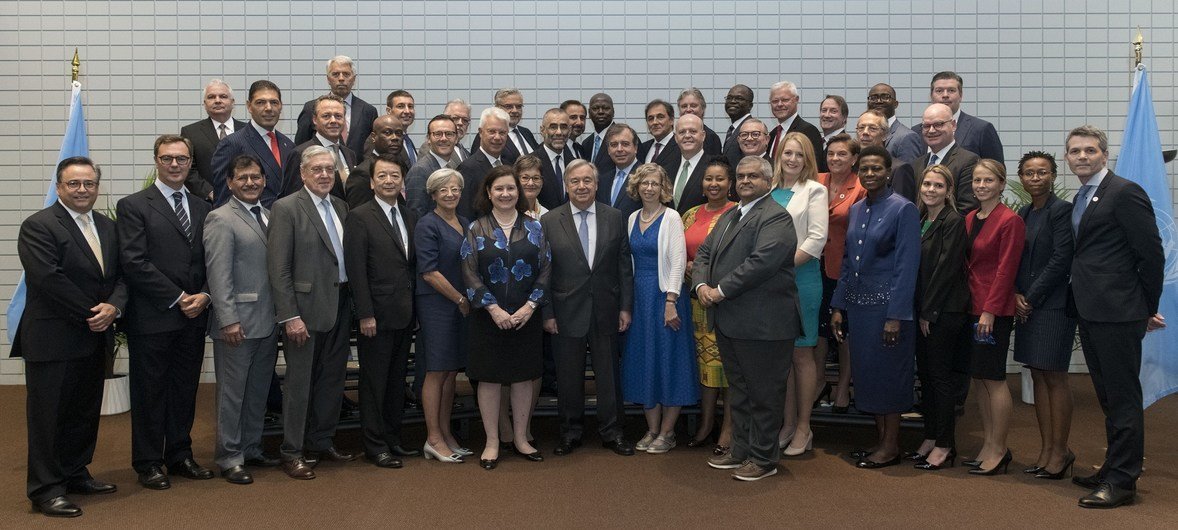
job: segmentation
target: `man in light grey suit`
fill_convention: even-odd
[[[344,387],[352,307],[348,287],[342,243],[344,222],[348,213],[346,203],[330,194],[335,176],[335,160],[330,149],[313,145],[302,152],[301,163],[302,190],[274,202],[268,233],[268,267],[277,318],[284,330],[284,354],[287,366],[283,407],[284,439],[281,448],[284,471],[294,479],[314,479],[312,468],[322,458],[338,461],[352,461],[357,455],[342,452],[335,448],[332,441],[338,421]]]
[[[238,155],[230,164],[230,176],[227,183],[233,198],[207,216],[203,237],[209,290],[212,300],[208,331],[214,342],[214,362],[217,384],[217,436],[215,462],[228,483],[249,484],[254,481],[244,465],[276,466],[279,461],[263,456],[261,440],[267,397],[277,354],[277,338],[271,289],[266,269],[266,221],[269,211],[260,205],[260,195],[265,186],[265,175],[259,161],[250,155]]]
[[[750,482],[776,474],[779,455],[777,436],[783,422],[785,388],[793,343],[800,330],[797,294],[792,260],[797,242],[792,220],[787,211],[770,197],[772,169],[769,160],[750,155],[742,159],[736,170],[736,188],[741,203],[720,217],[697,253],[692,272],[693,290],[707,310],[707,324],[715,333],[729,387],[734,426],[733,446],[728,453],[709,458],[709,466],[719,469],[734,469],[733,478]]]
[[[405,197],[407,205],[416,215],[420,219],[436,206],[426,190],[426,181],[432,173],[442,168],[456,169],[460,162],[455,145],[457,138],[457,127],[448,115],[434,116],[427,125],[428,150],[420,154],[417,162],[408,171],[405,181]]]

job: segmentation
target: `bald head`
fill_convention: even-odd
[[[953,110],[948,106],[941,103],[935,103],[928,106],[922,116],[922,132],[926,145],[935,152],[943,149],[954,141],[956,126],[953,116]]]
[[[692,114],[684,114],[676,121],[675,132],[675,139],[681,150],[684,158],[692,158],[703,149],[705,131],[702,121],[699,117]]]

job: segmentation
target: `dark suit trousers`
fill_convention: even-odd
[[[373,456],[388,452],[391,446],[400,445],[400,433],[404,404],[408,354],[412,340],[412,329],[379,331],[371,338],[360,335],[356,341],[360,366],[359,400],[364,447],[366,454]]]
[[[726,377],[729,383],[728,395],[731,405],[733,420],[733,437],[732,456],[739,460],[747,460],[763,467],[776,466],[779,459],[778,436],[783,424],[786,383],[792,360],[793,340],[769,341],[738,339],[727,337],[717,327],[716,332],[717,342]]]
[[[941,314],[935,323],[930,324],[930,333],[927,337],[920,333],[916,333],[916,354],[918,373],[921,385],[921,405],[925,423],[925,439],[935,440],[936,447],[955,448],[955,408],[958,389],[957,374],[968,372],[969,343],[967,328],[967,314],[947,312]]]
[[[141,473],[153,465],[173,465],[192,457],[190,433],[195,415],[195,402],[204,352],[206,330],[201,326],[187,325],[182,329],[161,333],[129,335],[128,339],[132,411],[132,467]]]
[[[25,362],[27,402],[28,454],[27,495],[35,504],[65,494],[70,481],[91,479],[86,467],[92,460],[98,432],[103,388],[104,360],[100,349],[87,357],[59,361]]]
[[[1119,488],[1134,489],[1136,480],[1141,474],[1144,455],[1144,425],[1142,391],[1139,377],[1141,362],[1141,343],[1146,331],[1147,320],[1121,323],[1093,322],[1078,318],[1080,338],[1085,359],[1102,409],[1106,418],[1105,424],[1107,444],[1106,456],[1100,474],[1104,480]]]
[[[268,337],[244,340],[239,346],[234,347],[220,340],[214,340],[214,364],[217,383],[217,439],[215,451],[215,464],[222,470],[244,464],[245,459],[262,457],[261,440],[267,399],[276,361],[277,330]]]
[[[349,343],[352,313],[350,293],[346,285],[340,287],[336,324],[333,329],[323,332],[309,332],[309,337],[301,347],[295,347],[291,341],[285,341],[284,355],[287,366],[283,403],[284,439],[280,450],[285,461],[303,456],[303,450],[323,451],[332,446],[332,441],[339,418],[346,376],[346,366],[350,351]]]
[[[619,375],[618,335],[615,329],[597,330],[594,318],[586,337],[571,337],[561,334],[553,335],[552,340],[557,376],[558,408],[561,438],[567,440],[580,440],[583,434],[583,419],[585,408],[585,354],[588,347],[594,373],[597,402],[596,412],[599,434],[603,440],[612,440],[622,435],[622,419],[624,414]]]

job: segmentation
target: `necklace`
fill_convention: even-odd
[[[640,211],[640,221],[644,224],[649,224],[659,216],[666,207],[660,207],[657,211],[652,214],[649,218],[644,214],[644,211]]]
[[[518,212],[515,213],[509,222],[503,223],[492,211],[492,215],[498,225],[502,228],[508,229],[513,227],[518,217]]]

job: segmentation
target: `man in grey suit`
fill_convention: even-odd
[[[189,192],[211,202],[214,196],[213,187],[209,180],[212,174],[211,159],[220,141],[229,135],[246,126],[248,123],[232,118],[234,99],[232,88],[220,79],[212,79],[205,87],[203,93],[203,103],[207,118],[182,126],[180,135],[188,139],[193,144],[193,165],[184,184]]]
[[[906,164],[911,162],[922,154],[921,140],[911,129],[900,121],[895,115],[899,102],[894,88],[884,83],[878,83],[871,88],[867,97],[867,107],[881,112],[886,120],[886,134],[882,143],[892,156],[894,161],[899,161]]]
[[[335,164],[331,151],[322,146],[311,146],[303,152],[301,163],[303,189],[274,203],[268,233],[267,263],[278,321],[284,330],[284,355],[287,365],[283,406],[284,438],[281,448],[284,471],[294,479],[313,479],[315,475],[311,468],[321,457],[337,461],[352,461],[356,455],[339,451],[332,442],[341,407],[349,350],[348,343],[351,324],[351,305],[342,244],[344,223],[348,213],[346,203],[330,194],[334,180]]]
[[[428,150],[420,155],[416,164],[410,168],[405,180],[405,197],[408,208],[415,213],[417,218],[421,218],[436,207],[426,190],[426,181],[432,173],[442,168],[456,169],[460,161],[455,146],[457,139],[457,128],[449,116],[443,114],[433,117],[427,125]]]
[[[743,158],[735,171],[740,204],[720,217],[697,253],[692,274],[693,290],[707,310],[708,329],[714,329],[729,387],[734,426],[733,446],[728,453],[709,458],[709,466],[719,469],[734,469],[733,478],[750,482],[776,474],[779,457],[777,434],[783,423],[785,388],[793,342],[801,330],[792,258],[797,244],[792,220],[787,211],[770,198],[772,169],[768,160],[751,156]]]
[[[926,154],[914,160],[911,164],[893,169],[892,186],[894,191],[914,202],[917,194],[916,183],[918,176],[922,175],[926,168],[939,164],[947,166],[955,178],[957,210],[963,215],[967,212],[978,207],[979,203],[972,190],[972,177],[974,168],[980,157],[956,142],[956,126],[951,109],[947,106],[939,103],[934,103],[927,108],[923,115],[921,131],[927,150]]]
[[[231,163],[227,184],[233,197],[224,205],[211,212],[207,217],[203,236],[209,291],[212,301],[208,332],[213,341],[215,370],[217,383],[217,435],[215,462],[228,483],[249,484],[254,480],[244,465],[274,466],[279,462],[262,454],[261,440],[267,397],[277,354],[277,337],[271,288],[267,272],[266,220],[270,212],[260,204],[260,195],[265,186],[265,175],[259,161],[250,155],[238,155]]]
[[[560,439],[553,453],[559,456],[567,455],[581,445],[584,410],[584,372],[586,347],[591,357],[596,388],[598,429],[604,446],[622,456],[634,455],[634,447],[623,439],[622,431],[623,408],[619,361],[619,335],[630,326],[633,301],[633,268],[625,220],[619,211],[595,200],[597,192],[597,170],[592,162],[579,158],[568,165],[564,174],[569,201],[543,216],[541,223],[550,245],[552,256],[552,303],[543,308],[544,330],[551,334],[557,371],[558,409],[560,420]]]

